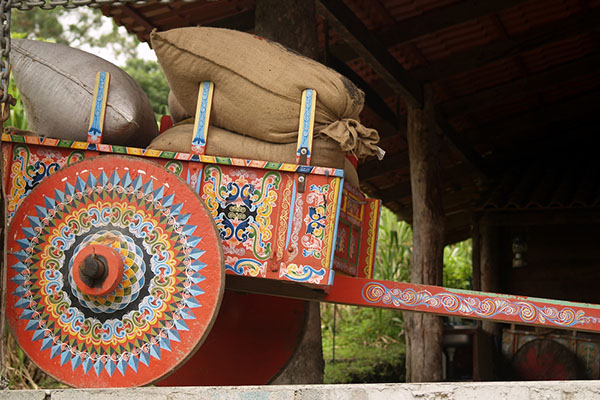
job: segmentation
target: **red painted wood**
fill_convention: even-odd
[[[21,347],[46,373],[75,387],[120,387],[144,385],[155,381],[174,369],[199,347],[216,318],[224,287],[223,257],[216,228],[201,199],[185,182],[156,163],[137,158],[117,156],[105,156],[85,160],[62,169],[45,178],[28,194],[14,216],[7,235],[8,263],[7,320]],[[90,244],[109,245],[121,254],[125,266],[120,285],[107,296],[85,296],[70,279],[74,259],[80,249]]]
[[[304,301],[264,295],[226,291],[218,317],[207,339],[194,356],[171,375],[156,384],[160,386],[236,385],[260,385],[268,383],[287,363],[293,354],[302,336],[307,307]]]
[[[562,380],[585,379],[585,375],[579,365],[576,355],[563,345],[551,339],[538,339],[523,345],[515,355],[511,362],[512,372],[515,374],[514,378],[521,380]]]
[[[333,287],[322,301],[337,303],[431,313],[435,314],[540,326],[595,332],[600,332],[600,306],[591,304],[569,302],[509,295],[459,290],[435,286],[364,279],[336,275]]]

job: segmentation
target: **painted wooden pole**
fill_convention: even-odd
[[[442,280],[444,237],[444,215],[440,190],[440,170],[439,157],[442,139],[434,129],[434,109],[431,88],[426,86],[425,106],[422,110],[408,105],[408,124],[407,135],[410,164],[413,212],[413,247],[411,273],[411,283],[441,286]],[[441,318],[427,314],[405,313],[405,320],[407,344],[406,370],[407,382],[438,381],[442,379],[442,335],[443,327]]]

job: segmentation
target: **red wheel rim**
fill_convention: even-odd
[[[257,385],[267,384],[285,367],[295,352],[303,335],[307,313],[307,302],[299,300],[263,295],[226,291],[218,317],[205,342],[193,356],[175,372],[157,383],[158,386],[195,386],[208,385],[212,386]]]
[[[38,366],[57,379],[76,387],[122,387],[144,385],[159,379],[174,369],[199,347],[214,322],[222,297],[224,281],[223,258],[216,228],[201,199],[184,181],[155,163],[130,157],[107,156],[86,160],[63,169],[44,179],[24,200],[14,216],[8,235],[8,282],[7,315],[9,324],[20,345]],[[73,279],[72,265],[78,252],[91,245],[106,245],[110,242],[120,254],[124,264],[123,279],[113,291],[104,296],[89,296],[79,290]]]

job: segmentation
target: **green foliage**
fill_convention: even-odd
[[[3,378],[8,382],[8,389],[15,389],[66,388],[67,386],[58,382],[38,368],[18,345],[16,341],[6,328],[6,335],[4,339],[5,347],[5,357],[4,374]]]
[[[11,31],[14,33],[19,33],[21,38],[30,39],[38,39],[43,38],[50,39],[59,43],[66,43],[67,39],[64,28],[58,18],[65,13],[64,9],[59,7],[53,10],[43,10],[36,7],[36,8],[26,11],[13,10],[11,17]]]
[[[405,380],[405,345],[402,313],[398,311],[347,306],[321,305],[323,348],[325,363],[325,383],[388,382],[400,382]],[[406,223],[398,220],[395,214],[384,208],[382,212],[378,236],[375,277],[382,280],[409,281],[412,253],[412,228]],[[466,289],[470,288],[471,264],[471,240],[448,246],[444,249],[444,286]],[[336,317],[334,335],[334,309]]]
[[[80,8],[73,10],[66,10],[60,7],[53,10],[43,10],[36,8],[26,11],[15,10],[12,14],[11,23],[11,32],[23,34],[22,38],[44,40],[67,44],[73,47],[79,47],[83,45],[99,48],[110,47],[116,55],[125,54],[128,58],[137,57],[136,47],[139,43],[136,37],[122,33],[124,28],[120,28],[111,20],[111,29],[107,32],[102,32],[103,22],[103,15],[99,9],[85,8]]]
[[[388,382],[399,382],[404,380],[404,362],[405,350],[402,314],[393,310],[334,305],[323,305],[321,309],[324,358],[326,362],[325,373],[325,383]],[[398,220],[395,214],[384,208],[381,216],[376,257],[375,278],[385,280],[406,281],[409,275],[412,252],[412,230],[408,224]],[[335,349],[333,316],[334,310],[336,315],[335,338]]]
[[[405,281],[409,279],[410,268],[412,253],[412,230],[409,224],[402,221],[398,221],[397,216],[387,208],[383,208],[381,215],[378,236],[375,272],[375,279],[398,281]]]
[[[16,105],[10,107],[10,114],[8,119],[3,126],[9,127],[10,126],[23,130],[27,130],[27,121],[24,108],[20,94],[13,82],[12,78],[9,87],[9,94],[13,96],[16,100]]]
[[[154,112],[159,115],[168,114],[167,98],[168,100],[169,87],[165,77],[157,62],[135,58],[130,58],[123,69],[141,86],[146,93],[153,107]]]
[[[129,59],[137,57],[137,47],[139,42],[135,36],[126,34],[124,28],[120,28],[111,18],[111,29],[107,32],[100,32],[103,25],[103,15],[99,9],[83,8],[75,10],[74,19],[78,22],[69,24],[68,28],[70,45],[74,47],[79,47],[84,44],[94,48],[101,48],[110,47],[114,54],[119,55],[124,55]]]
[[[471,289],[472,265],[472,244],[471,239],[444,247],[444,258],[443,283],[445,287],[460,289]]]

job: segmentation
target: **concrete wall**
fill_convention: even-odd
[[[233,387],[153,388],[149,387],[128,389],[52,390],[42,391],[0,391],[0,399],[13,400],[79,400],[83,399],[106,400],[190,400],[202,399],[213,400],[379,400],[397,399],[402,400],[460,399],[471,400],[479,399],[490,400],[516,399],[521,400],[585,400],[600,399],[600,381],[566,381],[564,382],[509,382],[457,383],[405,384],[333,385],[314,385]]]

